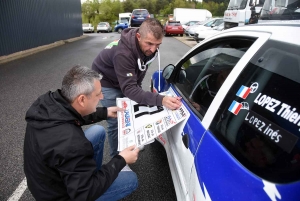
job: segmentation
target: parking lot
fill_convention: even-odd
[[[174,36],[174,38],[182,42],[191,47],[195,46],[197,43],[195,40],[184,35],[183,37],[178,36]]]
[[[1,96],[0,101],[2,104],[0,111],[4,117],[0,123],[1,138],[0,142],[1,148],[0,169],[2,170],[0,174],[0,200],[8,200],[17,189],[21,197],[14,200],[30,201],[34,200],[27,188],[24,178],[23,165],[23,141],[26,124],[24,119],[26,111],[35,99],[42,94],[50,90],[52,91],[60,87],[62,78],[66,71],[73,65],[78,64],[90,66],[99,51],[112,41],[120,37],[118,33],[93,33],[89,34],[85,34],[77,40],[73,39],[72,40],[63,41],[59,44],[28,51],[26,54],[18,53],[16,57],[10,57],[10,62],[0,63]],[[176,200],[175,192],[164,148],[157,142],[146,146],[145,150],[141,153],[138,162],[130,167],[138,174],[139,182],[139,187],[137,191],[123,201],[138,200],[152,200],[171,201]],[[170,63],[176,63],[191,47],[171,37],[165,37],[163,43],[160,48],[161,52],[161,69]],[[150,81],[150,76],[154,71],[158,69],[157,60],[155,60],[152,68],[150,68],[143,83],[143,88],[149,91]],[[108,153],[104,158],[106,163],[109,158]],[[105,121],[101,121],[101,125],[106,126]],[[108,150],[108,144],[104,148]],[[22,188],[26,190],[22,193]]]

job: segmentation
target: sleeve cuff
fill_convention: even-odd
[[[159,95],[157,97],[157,105],[159,106],[163,106],[162,101],[164,97],[165,96]]]

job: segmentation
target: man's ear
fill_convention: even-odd
[[[140,32],[139,34],[137,31],[136,36],[139,42],[141,39],[141,37]]]
[[[86,102],[86,98],[88,98],[84,95],[79,95],[76,99],[76,100],[79,106],[80,105],[82,107],[84,107]]]

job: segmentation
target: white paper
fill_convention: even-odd
[[[138,147],[145,144],[151,143],[159,135],[185,119],[188,119],[189,115],[190,115],[183,103],[180,108],[176,110],[170,110],[163,106],[151,106],[139,104],[127,98],[117,98],[117,106],[126,110],[118,113],[118,152],[130,146],[135,145]],[[164,95],[177,97],[176,96],[175,92],[171,89],[161,94]]]

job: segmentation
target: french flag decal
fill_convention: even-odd
[[[234,101],[233,101],[228,110],[234,114],[237,115],[242,107],[242,104],[238,102]]]
[[[244,99],[246,99],[249,94],[251,90],[251,88],[247,87],[242,85],[238,91],[236,95]]]

